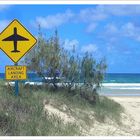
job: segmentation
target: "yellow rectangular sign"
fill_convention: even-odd
[[[5,72],[6,80],[26,80],[27,78],[27,70],[26,66],[6,66],[5,68]]]

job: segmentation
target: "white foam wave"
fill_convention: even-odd
[[[111,87],[108,89],[118,89],[125,90],[127,89],[132,90],[130,89],[135,90],[140,90],[140,87]]]
[[[129,86],[133,87],[136,86],[134,87],[139,86],[140,88],[140,83],[104,83],[101,85],[105,87],[108,86],[106,87],[111,86],[111,87],[113,86],[117,87],[116,86],[122,87],[120,86]]]
[[[140,83],[103,83],[102,86],[109,89],[114,89],[127,90],[140,90]]]

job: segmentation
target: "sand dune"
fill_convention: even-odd
[[[140,97],[109,97],[112,99],[121,104],[125,109],[127,113],[131,115],[136,122],[140,123]]]
[[[140,136],[140,113],[140,97],[108,97],[114,100],[120,104],[124,107],[124,113],[121,114],[121,120],[122,124],[120,125],[108,118],[104,123],[99,122],[95,119],[94,112],[89,112],[85,110],[84,111],[88,116],[90,116],[91,121],[90,125],[88,125],[83,121],[85,120],[78,119],[70,113],[68,113],[68,107],[65,105],[62,106],[62,110],[59,109],[53,106],[54,105],[50,103],[44,104],[44,109],[50,114],[54,114],[54,115],[59,117],[63,120],[65,124],[68,123],[75,123],[80,127],[82,136],[83,135],[90,136]],[[72,112],[76,112],[79,111],[79,110],[76,109],[72,109]],[[82,116],[83,111],[82,111],[80,110],[80,113]],[[84,123],[84,128],[83,126]]]

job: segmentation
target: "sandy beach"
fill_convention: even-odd
[[[124,97],[125,96],[121,97],[117,97],[118,96],[114,97],[108,97],[110,98],[122,105],[124,109],[124,114],[122,114],[122,120],[123,124],[127,125],[126,126],[125,130],[124,128],[122,129],[126,131],[131,135],[135,135],[133,136],[138,135],[139,137],[140,133],[140,126],[139,128],[140,124],[140,97],[128,97],[130,96]]]

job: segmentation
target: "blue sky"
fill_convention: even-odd
[[[53,34],[57,27],[60,38],[60,42],[68,51],[72,50],[72,46],[75,45],[77,51],[81,56],[87,51],[91,53],[98,59],[106,56],[108,67],[107,72],[116,73],[140,73],[140,5],[0,5],[0,32],[15,18],[19,20],[33,35],[37,36],[38,30],[38,24],[41,24],[41,29],[45,36],[48,37]],[[14,63],[0,50],[0,71],[3,72],[5,65],[10,65]]]

